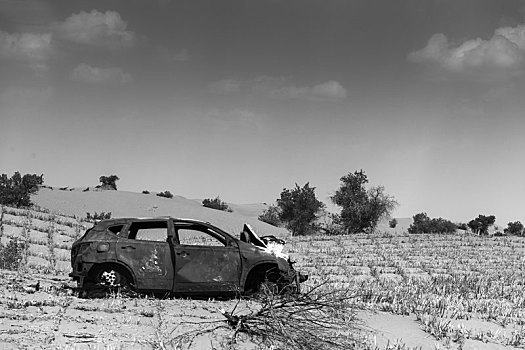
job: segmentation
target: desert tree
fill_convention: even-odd
[[[493,215],[487,216],[479,214],[478,217],[470,221],[467,225],[472,231],[472,232],[476,233],[480,235],[488,235],[488,228],[495,223],[495,216]]]
[[[115,190],[117,190],[116,181],[120,179],[119,178],[117,175],[110,175],[108,176],[100,176],[99,180],[101,183],[103,188]]]
[[[433,233],[455,233],[458,226],[449,220],[441,218],[432,218],[428,217],[427,213],[422,212],[417,214],[413,216],[413,222],[408,229],[408,232],[412,234]]]
[[[320,210],[324,209],[324,204],[316,198],[315,191],[315,187],[310,187],[309,183],[306,183],[302,188],[296,184],[294,189],[288,189],[284,188],[277,200],[277,205],[280,209],[279,218],[285,225],[287,229],[291,231],[292,235],[306,235],[315,232],[316,228],[315,221]]]
[[[364,171],[360,170],[346,175],[340,178],[341,183],[340,187],[331,198],[332,202],[341,207],[341,212],[339,215],[339,219],[345,231],[349,233],[368,232],[373,232],[381,219],[389,217],[391,213],[398,204],[393,196],[388,195],[385,191],[384,186],[377,186],[367,189],[368,178]]]
[[[508,223],[508,227],[504,229],[504,233],[512,235],[523,235],[524,226],[523,225],[520,221],[516,221],[514,222],[510,222]]]
[[[22,175],[17,171],[10,178],[5,174],[0,175],[0,204],[19,207],[28,207],[32,205],[30,198],[30,195],[38,190],[38,186],[43,184],[43,175],[29,174]]]

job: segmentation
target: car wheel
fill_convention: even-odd
[[[127,287],[129,286],[129,282],[125,274],[118,269],[113,267],[105,267],[100,270],[97,274],[96,279],[97,284],[108,288]]]

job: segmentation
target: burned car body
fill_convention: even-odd
[[[122,218],[102,220],[86,231],[82,237],[73,244],[71,254],[72,271],[69,275],[78,282],[78,287],[82,290],[87,290],[95,286],[114,287],[129,287],[134,290],[148,292],[166,292],[178,295],[212,295],[236,293],[248,293],[256,291],[263,282],[269,281],[280,287],[291,288],[295,291],[299,291],[300,284],[308,277],[297,272],[289,258],[275,249],[271,250],[253,231],[249,225],[244,225],[240,240],[209,223],[197,220],[166,217],[155,218]]]

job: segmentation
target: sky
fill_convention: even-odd
[[[525,221],[525,1],[521,0],[322,0],[0,0],[0,173],[42,173],[46,184],[53,186],[95,186],[101,175],[118,174],[118,189],[130,191],[165,191],[190,198],[216,198],[232,203],[275,202],[283,189],[307,183],[316,188],[317,197],[328,205],[343,176],[362,168],[368,177],[370,186],[382,185],[399,203],[395,217],[410,217],[420,212],[464,223],[480,215],[494,215],[501,226],[515,220]]]

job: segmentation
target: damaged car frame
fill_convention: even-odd
[[[239,239],[204,221],[166,217],[154,218],[120,218],[104,220],[97,223],[72,245],[71,258],[72,271],[69,275],[77,281],[79,289],[87,291],[96,287],[113,288],[127,288],[139,292],[169,293],[175,295],[219,295],[239,293],[246,294],[257,292],[263,283],[270,282],[280,290],[288,289],[294,292],[300,292],[300,284],[308,278],[294,269],[292,260],[280,251],[284,242],[272,236],[259,238],[248,224],[245,224]]]

